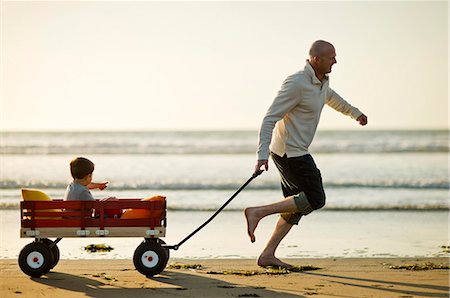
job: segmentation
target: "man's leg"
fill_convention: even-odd
[[[291,267],[292,265],[283,262],[275,257],[275,252],[282,239],[287,235],[291,228],[292,228],[293,224],[288,223],[283,217],[280,217],[277,223],[274,231],[272,235],[265,248],[259,257],[257,262],[259,266],[274,266]]]
[[[290,230],[293,224],[297,224],[302,216],[311,213],[314,209],[318,209],[322,207],[325,201],[325,195],[323,191],[322,179],[313,159],[310,155],[288,159],[285,155],[282,157],[272,153],[272,158],[281,176],[283,193],[286,199],[277,203],[259,207],[247,208],[245,212],[249,237],[253,243],[255,240],[254,232],[260,220],[265,216],[276,213],[281,213],[282,217],[278,221],[271,238],[258,259],[259,266],[278,266],[289,267],[290,265],[283,262],[275,257],[275,252],[278,246]],[[310,204],[308,198],[313,199],[315,208]]]
[[[277,223],[273,233],[265,248],[258,259],[258,265],[263,266],[275,266],[290,267],[291,265],[283,262],[275,257],[275,252],[282,239],[285,237],[292,227],[293,224],[297,224],[302,215],[306,215],[313,211],[313,210],[306,197],[305,193],[302,192],[294,196],[291,196],[279,202],[273,204],[245,209],[245,214],[247,221],[248,235],[253,243],[255,240],[254,232],[260,220],[266,216],[277,213],[281,213],[281,217]]]
[[[254,207],[250,207],[245,209],[245,214],[247,222],[248,234],[250,238],[251,242],[255,242],[255,237],[254,232],[260,220],[266,216],[277,213],[283,214],[288,213],[296,214],[297,216],[296,221],[291,222],[291,219],[287,219],[285,220],[292,224],[297,224],[300,219],[301,215],[306,215],[312,212],[313,209],[308,200],[304,192],[298,194],[293,196],[290,196],[283,200],[276,203],[267,205]]]
[[[262,206],[246,208],[245,210],[245,214],[247,221],[248,234],[250,238],[251,242],[255,242],[254,232],[260,220],[266,216],[273,214],[280,213],[298,212],[299,210],[295,201],[294,196],[292,196],[276,203]]]

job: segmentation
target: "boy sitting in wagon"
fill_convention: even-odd
[[[108,182],[98,183],[92,182],[93,173],[95,166],[93,162],[86,158],[82,157],[77,157],[70,162],[70,169],[73,180],[67,187],[64,197],[64,200],[72,200],[95,201],[95,199],[91,194],[90,189],[97,189],[104,190],[107,186]],[[106,209],[105,214],[107,217],[114,218],[122,217],[127,219],[153,217],[160,215],[161,210],[157,210],[156,213],[146,209],[126,209],[122,215],[122,210],[118,209]],[[146,201],[164,201],[166,197],[157,195],[142,200]],[[117,198],[113,197],[105,198],[100,201],[105,201],[118,200]],[[98,217],[99,215],[95,214],[95,210],[88,210],[88,215],[93,213],[94,217]]]
[[[91,201],[95,201],[95,200],[90,191],[90,189],[97,189],[104,190],[107,186],[108,182],[98,183],[92,182],[93,173],[95,166],[93,162],[86,158],[82,157],[77,157],[70,162],[70,171],[73,178],[73,181],[67,186],[66,191],[64,196],[64,200],[74,200]],[[107,214],[108,216],[115,217],[113,215],[120,216],[122,210],[111,210],[113,214]],[[111,197],[107,198],[101,200],[103,201],[110,200],[115,200],[115,197]],[[92,215],[92,210],[88,213]]]

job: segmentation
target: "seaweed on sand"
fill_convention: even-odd
[[[226,271],[208,271],[207,274],[233,275],[247,276],[262,275],[280,275],[289,274],[293,272],[301,272],[305,271],[318,270],[322,268],[308,265],[306,266],[293,266],[288,268],[280,267],[267,267],[265,271],[250,271],[236,270]]]
[[[201,269],[204,267],[200,264],[172,264],[167,267],[169,269]]]
[[[421,264],[408,264],[395,266],[391,266],[388,268],[393,269],[401,269],[417,271],[422,270],[429,270],[444,269],[448,270],[449,269],[449,265],[436,264],[429,262]]]
[[[91,244],[84,247],[85,250],[92,253],[97,252],[108,252],[114,249],[110,246],[106,244]]]

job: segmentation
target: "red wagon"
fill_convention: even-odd
[[[19,254],[19,265],[22,271],[31,277],[38,277],[47,273],[59,262],[59,251],[57,244],[63,237],[144,237],[144,241],[136,248],[133,258],[134,265],[139,272],[147,276],[153,276],[163,271],[168,262],[170,249],[176,250],[209,223],[255,178],[264,171],[258,170],[206,221],[177,244],[173,245],[167,245],[160,238],[165,236],[166,226],[166,202],[165,197],[155,197],[148,199],[125,199],[86,201],[74,201],[52,200],[46,195],[41,192],[31,200],[27,200],[22,191],[25,201],[21,202],[21,238],[35,238],[34,242],[25,246]],[[52,237],[57,239],[52,242]]]
[[[153,276],[163,271],[167,264],[169,257],[169,249],[162,246],[164,242],[160,238],[165,236],[166,226],[166,202],[164,198],[159,200],[121,199],[102,201],[65,201],[61,200],[41,201],[22,201],[20,205],[21,215],[21,229],[20,234],[21,238],[34,238],[34,242],[25,246],[19,254],[19,265],[22,271],[31,277],[38,277],[49,272],[59,262],[59,250],[56,244],[63,238],[70,237],[74,238],[83,237],[143,237],[144,241],[135,249],[133,259],[136,269],[141,273],[147,276]],[[147,214],[148,217],[124,216],[128,213]],[[126,210],[122,217],[118,210]],[[50,238],[57,238],[53,242]]]

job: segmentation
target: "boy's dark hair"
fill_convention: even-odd
[[[70,162],[70,166],[71,174],[74,179],[82,179],[93,172],[94,170],[94,163],[87,159],[82,157],[77,157]]]

